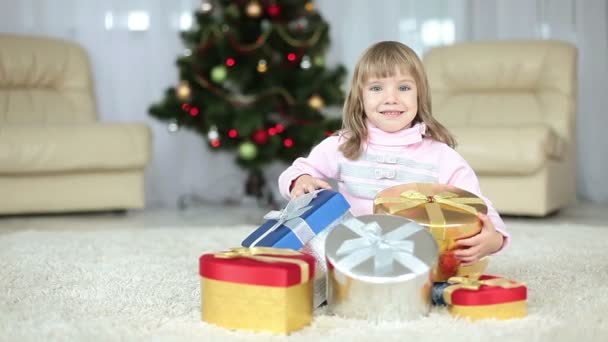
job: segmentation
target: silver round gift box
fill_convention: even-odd
[[[366,215],[357,217],[335,227],[326,238],[325,250],[327,263],[327,284],[328,308],[331,313],[348,318],[366,319],[372,321],[400,321],[417,319],[428,314],[430,310],[432,284],[430,276],[431,267],[437,262],[438,247],[431,234],[415,222],[402,217],[390,215]]]

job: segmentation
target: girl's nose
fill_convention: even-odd
[[[386,93],[386,98],[385,96],[384,102],[387,104],[393,104],[397,102],[397,98],[396,93],[394,90],[388,90]]]

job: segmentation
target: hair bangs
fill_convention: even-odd
[[[358,82],[361,86],[371,78],[384,78],[393,76],[397,73],[410,73],[412,69],[412,63],[406,55],[395,49],[385,49],[379,48],[374,50],[370,50],[363,58],[360,64],[360,71],[358,77]]]

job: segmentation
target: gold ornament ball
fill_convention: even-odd
[[[305,9],[309,12],[313,12],[315,10],[315,6],[314,3],[310,2],[307,2],[305,5]]]
[[[244,160],[252,160],[256,158],[258,152],[257,149],[256,145],[251,142],[248,141],[243,143],[239,146],[239,156]]]
[[[259,17],[262,13],[262,8],[258,1],[253,0],[255,1],[248,2],[250,3],[246,6],[246,14],[250,17],[255,18]]]
[[[257,68],[256,68],[259,73],[264,73],[266,72],[268,68],[267,63],[265,60],[260,60],[257,65]]]
[[[309,106],[317,110],[319,110],[324,107],[325,104],[323,99],[318,95],[314,95],[310,97],[308,102]]]
[[[191,94],[191,89],[187,82],[181,82],[177,88],[176,91],[178,98],[183,100],[189,98]]]
[[[212,11],[213,10],[213,6],[211,2],[207,1],[203,1],[201,4],[201,11],[204,13],[208,13]]]

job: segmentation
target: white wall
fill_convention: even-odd
[[[149,206],[173,206],[181,195],[193,193],[210,200],[221,201],[227,198],[239,199],[243,192],[244,172],[233,165],[231,155],[210,153],[202,138],[189,131],[168,132],[165,125],[147,115],[148,106],[162,98],[164,89],[177,81],[176,57],[183,51],[178,32],[179,14],[189,13],[200,4],[200,0],[106,0],[101,2],[72,0],[0,0],[0,31],[61,37],[81,43],[89,52],[93,62],[101,121],[144,121],[152,127],[154,134],[154,157],[146,175],[146,195]],[[432,45],[469,40],[525,38],[551,38],[571,41],[579,47],[579,104],[578,127],[579,167],[579,193],[581,198],[608,201],[608,183],[603,178],[608,166],[608,142],[603,137],[608,126],[608,116],[603,114],[608,105],[608,73],[606,65],[608,58],[608,6],[606,0],[429,0],[425,1],[405,0],[352,0],[348,1],[320,0],[316,4],[331,26],[332,45],[327,59],[329,64],[343,63],[351,70],[362,50],[377,40],[401,40],[422,54]],[[147,11],[150,16],[150,27],[147,31],[135,32],[126,29],[126,13],[137,10]],[[269,178],[276,177],[284,165],[274,164]],[[107,29],[107,13],[113,13],[113,26]]]

